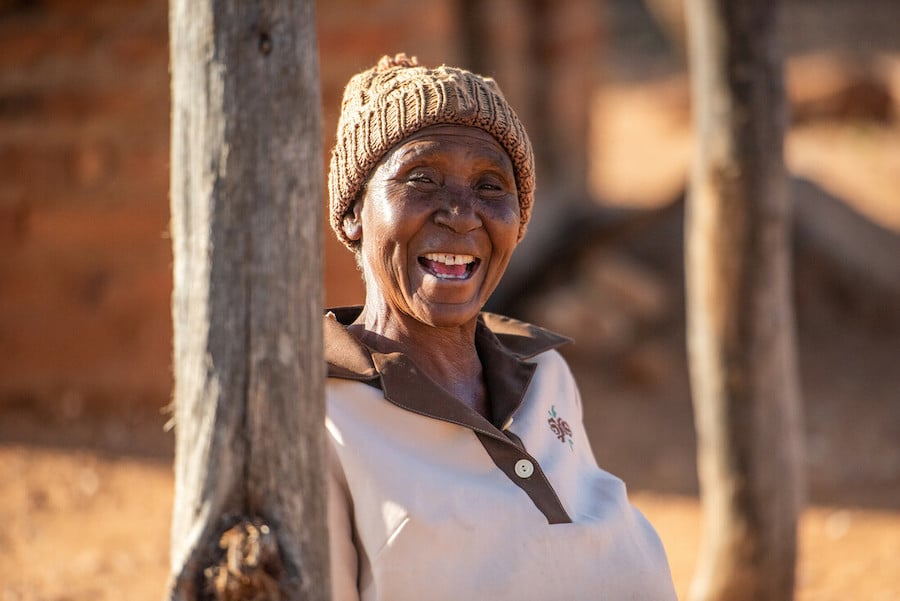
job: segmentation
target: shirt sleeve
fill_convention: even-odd
[[[332,597],[333,601],[359,601],[358,584],[358,556],[353,537],[352,503],[343,470],[334,448],[333,441],[328,440],[328,510],[327,514],[331,571]]]

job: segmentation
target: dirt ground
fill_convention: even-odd
[[[163,431],[165,416],[155,408],[125,413],[112,407],[100,411],[77,397],[49,407],[10,403],[3,407],[0,436],[0,601],[161,600],[165,586],[172,493],[172,435]],[[808,291],[798,306],[800,365],[806,410],[808,503],[801,522],[797,594],[798,601],[900,601],[900,326],[895,316],[868,312],[847,299],[818,298],[824,287]],[[618,348],[585,340],[569,356],[582,388],[594,449],[601,464],[626,479],[634,501],[656,526],[667,548],[679,597],[686,599],[701,534],[693,451],[694,440],[681,330],[683,323],[671,308],[655,310],[653,298],[677,295],[651,267],[632,265],[616,273],[645,274],[650,327]],[[683,184],[689,146],[687,111],[671,111],[673,104],[684,103],[685,83],[676,77],[651,83],[624,83],[606,88],[597,100],[598,121],[607,125],[597,132],[595,186],[599,196],[621,204],[648,206],[673,197]],[[848,121],[820,119],[794,127],[787,142],[787,159],[793,171],[811,179],[884,227],[900,233],[900,125],[896,115],[888,120]],[[900,59],[892,58],[886,80],[896,102],[900,95]],[[647,163],[661,167],[648,175]]]

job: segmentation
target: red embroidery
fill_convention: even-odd
[[[548,423],[552,431],[560,441],[564,443],[568,442],[571,450],[573,445],[573,441],[571,437],[572,431],[567,421],[556,415],[555,404],[549,412],[550,416]]]

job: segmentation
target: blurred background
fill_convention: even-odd
[[[168,233],[169,105],[167,3],[161,0],[0,0],[0,601],[43,600],[161,599],[167,571],[174,437],[164,430],[171,386],[171,251]],[[625,479],[634,499],[659,530],[668,551],[679,595],[687,594],[700,534],[692,416],[686,371],[681,224],[684,190],[692,146],[682,7],[676,0],[321,0],[317,6],[326,154],[332,145],[342,89],[349,77],[387,53],[408,52],[426,65],[459,64],[495,77],[533,136],[539,160],[537,209],[529,235],[492,307],[575,337],[566,353],[581,386],[593,448],[601,465]],[[782,21],[791,122],[785,142],[795,212],[794,265],[800,372],[805,404],[808,505],[801,524],[798,600],[900,600],[900,38],[900,4],[893,0],[785,0]],[[351,256],[326,231],[326,304],[361,303],[363,290]]]

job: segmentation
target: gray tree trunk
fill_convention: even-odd
[[[794,324],[789,282],[789,237],[790,209],[783,157],[783,135],[786,117],[781,58],[776,22],[778,3],[768,0],[690,0],[687,5],[696,145],[686,220],[686,252],[689,358],[698,443],[698,459],[704,517],[704,533],[690,597],[693,601],[792,600],[795,580],[796,528],[800,508],[802,431],[795,361]]]
[[[325,519],[323,365],[321,333],[321,236],[322,162],[318,61],[312,1],[170,0],[172,101],[171,199],[174,275],[173,293],[176,455],[169,600],[193,601],[198,599],[323,600],[330,596]]]

